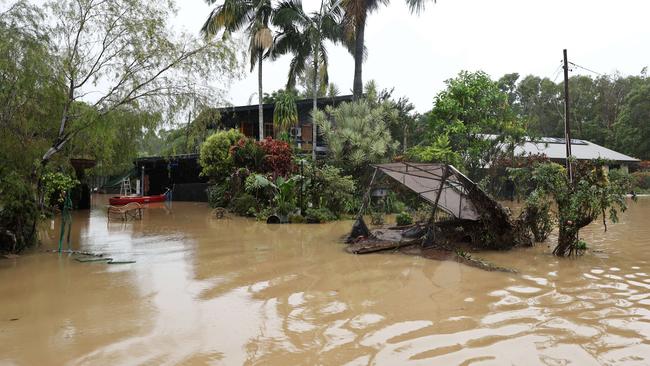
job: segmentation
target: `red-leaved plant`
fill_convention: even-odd
[[[271,137],[268,137],[259,143],[265,154],[264,164],[267,172],[272,173],[274,178],[278,176],[283,176],[285,177],[293,171],[292,150],[289,144],[284,141],[272,139]]]

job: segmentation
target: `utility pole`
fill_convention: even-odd
[[[565,133],[566,155],[566,166],[570,182],[573,183],[573,173],[570,158],[572,154],[571,149],[571,139],[570,124],[569,101],[569,67],[568,62],[567,49],[564,49],[563,52],[564,62],[563,60],[564,76],[564,92],[565,106],[564,110],[565,114]]]

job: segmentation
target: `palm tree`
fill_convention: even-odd
[[[329,40],[335,43],[343,41],[342,12],[340,5],[341,0],[321,0],[321,5],[318,12],[307,13],[303,10],[301,0],[285,0],[280,2],[274,13],[273,22],[279,29],[275,41],[275,45],[272,53],[274,58],[289,53],[293,55],[290,65],[287,84],[287,91],[295,88],[296,78],[305,73],[311,68],[313,105],[312,118],[312,158],[316,160],[317,134],[317,125],[313,120],[317,107],[317,102],[319,86],[328,84],[328,56],[324,41]]]
[[[273,37],[269,25],[273,10],[270,0],[224,0],[223,4],[213,9],[201,29],[201,33],[207,37],[215,36],[223,29],[224,36],[245,28],[249,41],[251,73],[257,63],[258,69],[258,104],[259,126],[259,136],[260,142],[264,137],[262,64],[264,53],[272,47]],[[208,4],[213,5],[217,0],[205,0]]]
[[[362,70],[365,53],[365,29],[367,16],[378,9],[382,5],[387,5],[391,0],[341,0],[341,4],[345,11],[345,17],[348,36],[354,38],[353,53],[355,64],[354,72],[353,93],[354,99],[359,99],[363,91]],[[411,11],[411,12],[418,13],[423,10],[425,1],[428,0],[405,0]]]

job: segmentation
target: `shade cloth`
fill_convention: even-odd
[[[416,193],[422,198],[434,205],[439,194],[438,208],[459,219],[474,220],[479,220],[480,216],[475,204],[468,198],[468,189],[477,189],[475,184],[451,165],[439,163],[418,163],[396,162],[390,163],[373,165],[374,167]]]

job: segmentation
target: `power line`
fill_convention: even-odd
[[[590,69],[574,63],[572,62],[568,62],[568,64],[569,64],[582,69],[589,72],[593,73],[599,76],[604,76],[604,74],[594,71]]]

